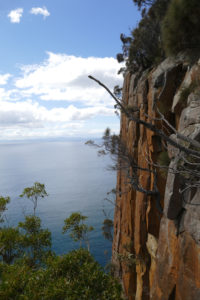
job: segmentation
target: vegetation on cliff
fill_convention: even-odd
[[[171,0],[170,4],[167,11],[162,24],[162,34],[163,44],[165,51],[167,55],[176,55],[178,52],[189,49],[191,50],[195,50],[200,48],[200,22],[199,18],[200,12],[200,4],[198,0]]]
[[[200,48],[200,37],[199,39],[200,25],[199,17],[200,9],[200,4],[198,0],[194,0],[190,1],[186,0],[132,0],[142,11],[142,17],[137,27],[132,30],[130,36],[126,36],[122,33],[120,37],[123,45],[122,48],[123,52],[116,55],[119,62],[126,61],[126,69],[122,68],[121,71],[129,70],[134,73],[135,72],[142,71],[156,65],[169,55],[175,55],[184,50],[194,50]]]

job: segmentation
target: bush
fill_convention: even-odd
[[[137,5],[139,9],[143,6],[153,5],[152,4],[156,1],[154,0],[133,0],[133,2]]]
[[[51,253],[50,248],[51,250],[51,232],[47,229],[45,229],[41,228],[41,221],[38,217],[30,215],[25,217],[25,221],[23,222],[19,222],[18,226],[21,230],[21,243],[25,251],[24,254],[26,257],[26,261],[28,265],[35,267],[38,265],[42,265],[50,254]]]
[[[11,264],[15,258],[17,258],[21,256],[22,252],[22,245],[21,236],[19,230],[16,228],[9,227],[5,227],[0,229],[0,255],[1,259],[4,263]]]
[[[16,263],[10,266],[0,265],[0,271],[2,275],[2,283],[0,286],[0,299],[18,299],[51,300],[62,299],[73,300],[86,299],[121,300],[121,288],[117,281],[103,271],[100,265],[96,262],[88,251],[84,249],[80,249],[71,252],[63,256],[51,257],[47,263],[47,267],[36,270],[22,263]]]
[[[103,268],[95,261],[90,252],[82,248],[78,250],[74,250],[63,256],[56,256],[51,250],[51,234],[48,230],[41,227],[41,219],[33,215],[25,216],[24,222],[19,222],[18,227],[0,227],[0,299],[11,300],[25,299],[40,300],[57,300],[65,299],[69,300],[90,299],[115,300],[122,300],[122,290],[120,284],[109,274],[104,272]],[[78,213],[73,213],[65,222],[64,231],[71,229],[72,237],[75,241],[82,239],[88,241],[87,234],[93,229],[82,222],[88,218]],[[2,214],[6,209],[6,205],[11,201],[9,197],[5,198],[0,195],[0,222],[2,219]],[[106,134],[109,135],[109,129]]]
[[[170,0],[157,0],[151,1],[152,5],[147,12],[143,9],[142,18],[138,25],[131,33],[131,37],[127,37],[121,33],[121,40],[123,44],[123,57],[126,62],[127,69],[133,72],[142,71],[150,67],[155,64],[159,63],[164,57],[164,53],[161,40],[161,26],[163,18],[165,15],[169,1]],[[118,54],[117,58],[120,63],[122,60],[122,55]]]
[[[190,49],[195,49],[200,48],[200,21],[199,17],[200,13],[200,4],[199,0],[172,0],[169,6],[165,17],[163,21],[162,28],[162,36],[164,48],[167,55],[175,55],[179,52],[183,50]]]
[[[159,154],[157,162],[160,167],[159,171],[160,171],[161,176],[164,178],[166,178],[168,173],[168,168],[166,167],[168,167],[170,163],[170,159],[168,155],[168,152],[166,151],[164,151]]]
[[[3,223],[4,221],[3,213],[4,213],[6,209],[7,211],[6,205],[7,207],[7,205],[10,201],[10,197],[6,197],[0,196],[0,223]]]
[[[163,153],[162,151],[158,157],[158,163],[162,166],[168,166],[170,162],[169,155],[168,157],[168,153],[167,151],[163,151]]]

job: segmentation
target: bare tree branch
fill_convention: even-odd
[[[192,188],[200,188],[200,172],[199,168],[200,152],[186,147],[179,142],[183,141],[188,143],[192,146],[200,149],[200,143],[189,138],[180,133],[169,123],[161,112],[157,109],[160,118],[153,118],[144,113],[144,114],[149,120],[162,122],[162,126],[166,132],[167,131],[172,130],[176,135],[177,141],[167,136],[163,130],[158,128],[150,122],[147,122],[138,118],[124,106],[122,102],[111,92],[107,86],[92,76],[88,76],[106,90],[115,101],[120,108],[122,113],[126,115],[128,119],[144,126],[160,137],[162,141],[164,141],[176,148],[180,150],[176,158],[177,164],[175,168],[166,166],[162,166],[149,160],[148,155],[144,157],[148,163],[149,168],[142,167],[137,164],[134,159],[120,139],[117,135],[110,136],[109,129],[106,135],[103,137],[104,141],[102,146],[104,147],[103,153],[109,153],[116,158],[116,169],[121,169],[126,170],[128,182],[135,190],[145,194],[147,196],[151,196],[155,197],[157,209],[162,213],[162,208],[160,200],[161,196],[157,186],[157,175],[156,168],[161,168],[166,169],[171,173],[176,174],[180,174],[184,179],[185,188],[180,189],[180,194]],[[142,171],[153,175],[153,188],[150,190],[144,188],[140,183],[137,171]],[[187,156],[191,156],[192,162],[188,161]],[[130,170],[135,171],[130,176]],[[167,143],[163,143],[165,148]],[[197,160],[197,163],[192,161]]]
[[[92,76],[88,76],[88,77],[96,82],[106,90],[111,96],[115,101],[119,107],[120,107],[122,112],[131,120],[146,127],[148,129],[160,136],[160,137],[171,145],[177,148],[181,151],[185,152],[187,154],[192,155],[197,158],[200,158],[200,152],[190,149],[187,148],[182,145],[166,135],[163,131],[159,129],[154,125],[150,123],[140,119],[136,117],[129,113],[117,97],[110,91],[108,87],[98,80]]]
[[[199,148],[200,150],[200,143],[197,141],[190,138],[186,136],[185,136],[179,132],[168,122],[164,116],[157,107],[157,111],[158,113],[161,117],[160,119],[164,121],[171,130],[176,134],[177,138],[178,138],[184,141],[188,142],[195,147]]]

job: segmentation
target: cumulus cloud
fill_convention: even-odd
[[[122,76],[117,74],[119,69],[119,65],[115,58],[109,57],[104,58],[92,57],[86,58],[63,54],[56,54],[48,51],[48,58],[42,63],[38,65],[30,65],[22,67],[23,76],[22,76],[16,80],[15,85],[21,92],[24,96],[28,97],[36,95],[42,100],[50,101],[51,100],[78,101],[88,105],[95,106],[101,104],[106,105],[111,104],[110,98],[104,90],[88,78],[88,74],[94,76],[106,84],[111,90],[116,85],[121,85],[123,80]]]
[[[17,94],[17,90],[9,90],[8,88],[8,90],[4,87],[5,88],[0,87],[0,102],[3,101],[15,101],[16,99]],[[17,99],[19,99],[18,96]]]
[[[78,108],[72,105],[70,105],[67,107],[47,109],[45,106],[40,105],[36,102],[30,101],[14,102],[0,101],[0,128],[1,138],[8,138],[41,137],[68,136],[76,134],[80,135],[80,131],[84,126],[85,121],[89,119],[93,118],[98,115],[109,116],[113,115],[113,109],[98,107]]]
[[[18,8],[14,10],[11,10],[9,14],[8,13],[8,18],[9,18],[11,23],[20,23],[23,12],[23,8]]]
[[[82,121],[87,120],[98,115],[110,116],[113,115],[113,109],[98,107],[78,108],[73,105],[69,105],[68,107],[63,108],[56,108],[48,109],[44,106],[40,105],[36,102],[28,101],[18,102],[12,103],[14,102],[10,102],[0,101],[0,126],[9,126],[15,124],[22,126],[30,126],[31,124],[36,125],[43,124],[46,122],[55,123],[53,122],[60,123],[64,123],[74,121]]]
[[[39,128],[35,127],[30,128],[28,127],[23,127],[21,128],[16,126],[1,128],[0,126],[0,133],[1,139],[6,140],[20,140],[25,139],[42,138],[63,137],[75,136],[82,129],[82,125],[79,123],[70,123],[72,124],[67,124],[57,127],[59,126],[46,127],[48,126],[41,128],[40,126]]]
[[[99,87],[96,83],[89,79],[87,75],[92,75],[102,81],[112,90],[115,85],[121,85],[123,80],[122,76],[117,74],[119,66],[116,60],[112,57],[106,58],[90,57],[86,58],[63,54],[57,54],[49,52],[46,60],[39,64],[33,65],[24,65],[20,67],[20,75],[16,77],[6,74],[0,75],[0,110],[0,133],[1,139],[15,139],[36,137],[81,136],[101,136],[106,127],[118,128],[118,121],[114,114],[114,104],[112,99],[103,88]],[[6,86],[6,84],[10,76],[11,78]]]
[[[42,7],[33,7],[30,11],[31,14],[38,15],[40,14],[41,16],[42,14],[45,19],[47,17],[50,16],[50,14],[46,7],[40,8]]]
[[[0,85],[6,85],[8,80],[11,76],[11,74],[7,73],[8,74],[6,74],[1,75],[0,73]]]

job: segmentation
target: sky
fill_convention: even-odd
[[[131,0],[7,0],[0,0],[0,38],[1,42],[0,53],[0,140],[16,140],[56,138],[65,137],[82,137],[86,138],[101,137],[106,127],[110,127],[113,132],[118,133],[119,129],[119,119],[114,112],[114,103],[112,99],[102,88],[87,77],[92,75],[108,86],[112,91],[115,85],[122,86],[123,77],[117,73],[121,66],[116,60],[116,54],[121,52],[122,45],[120,39],[120,33],[129,34],[130,30],[137,25],[141,15]]]

